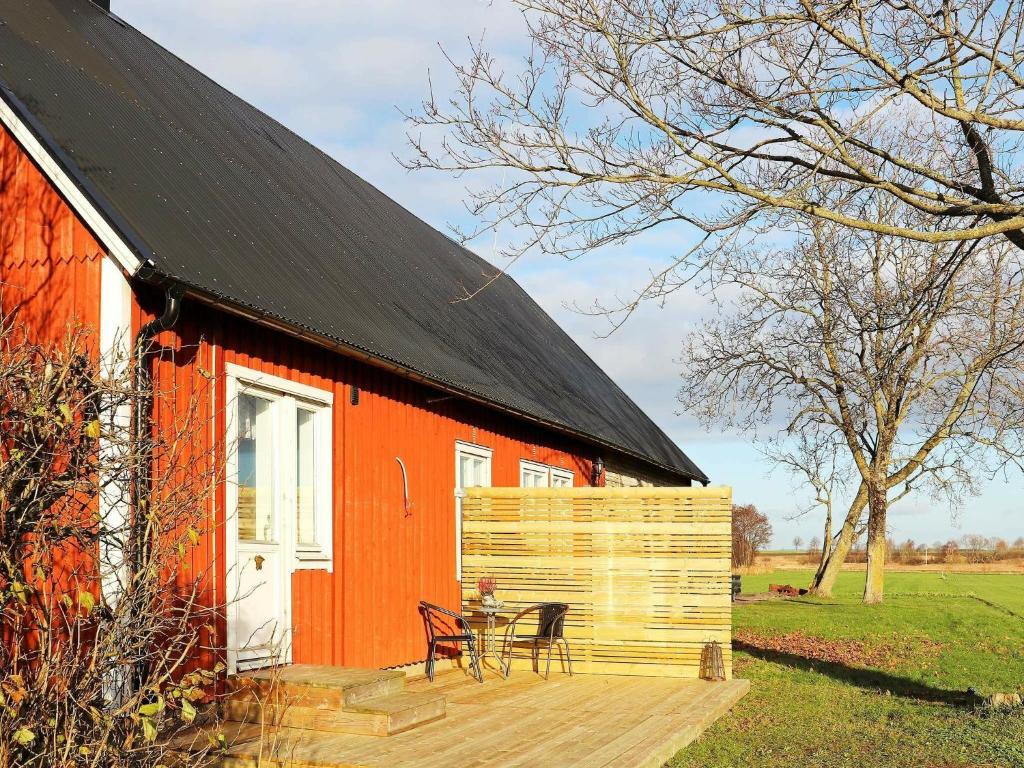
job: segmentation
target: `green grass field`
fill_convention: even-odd
[[[968,766],[1024,766],[1024,712],[995,713],[980,709],[967,692],[972,686],[980,696],[1001,692],[1024,692],[1024,576],[900,572],[887,575],[886,604],[869,608],[859,603],[863,574],[843,572],[833,600],[797,599],[740,605],[735,611],[735,675],[752,680],[752,692],[730,713],[670,763],[673,768],[820,766],[964,768]],[[769,582],[805,586],[809,572],[778,572],[743,578],[744,593],[764,592]]]

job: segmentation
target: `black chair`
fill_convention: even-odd
[[[428,638],[428,654],[426,662],[426,674],[431,682],[434,678],[434,659],[437,645],[443,643],[464,644],[470,657],[470,667],[478,682],[483,682],[482,669],[476,647],[476,637],[470,625],[462,615],[422,600],[419,605],[424,621]]]
[[[506,676],[510,670],[512,649],[516,642],[531,642],[532,648],[534,671],[538,671],[540,646],[544,642],[547,646],[547,655],[545,679],[549,677],[552,648],[559,643],[564,646],[569,675],[573,675],[571,656],[569,645],[564,636],[564,621],[570,605],[562,603],[541,603],[526,608],[518,613],[507,625],[502,648],[502,658]],[[537,618],[536,628],[533,632],[520,629],[518,622],[534,614]]]

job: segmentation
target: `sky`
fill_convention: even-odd
[[[307,139],[440,230],[468,222],[464,206],[467,181],[433,172],[406,173],[394,156],[408,156],[404,112],[412,111],[427,96],[430,81],[438,97],[452,91],[452,78],[443,51],[463,60],[470,41],[484,40],[488,48],[512,69],[528,43],[522,19],[507,0],[196,0],[112,0],[112,11],[187,61]],[[799,514],[808,501],[805,490],[765,462],[747,436],[706,429],[679,410],[677,399],[683,339],[688,329],[714,308],[696,293],[678,293],[663,306],[646,305],[619,330],[608,336],[607,321],[573,309],[604,303],[643,285],[644,276],[679,252],[681,233],[662,231],[609,252],[596,251],[574,261],[532,255],[511,266],[510,273],[717,484],[732,485],[736,503],[753,503],[770,517],[775,531],[774,547],[790,547],[796,535],[807,541],[820,533],[820,513]],[[925,497],[909,497],[890,510],[891,536],[930,544],[972,532],[1013,539],[1024,534],[1024,479],[1017,475],[984,482],[981,496],[966,500],[954,509]],[[487,259],[493,254],[494,243],[474,242],[473,248]]]

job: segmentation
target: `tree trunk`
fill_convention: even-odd
[[[867,569],[863,600],[865,604],[878,604],[884,601],[884,575],[887,545],[886,531],[887,495],[885,490],[873,486],[869,494],[869,510],[867,556]]]
[[[842,566],[854,544],[856,536],[856,529],[868,501],[866,487],[863,483],[850,507],[834,545],[826,558],[823,550],[823,558],[811,586],[811,593],[820,597],[831,597],[834,585]]]
[[[820,573],[825,563],[830,559],[833,545],[833,536],[832,529],[833,525],[831,508],[831,504],[827,511],[821,555],[820,554],[819,573]],[[815,578],[817,581],[817,573]]]

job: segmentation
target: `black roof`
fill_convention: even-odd
[[[601,443],[688,478],[706,481],[705,475],[510,277],[504,276],[470,301],[452,302],[464,289],[479,287],[495,268],[427,224],[290,130],[223,88],[127,24],[85,0],[0,0],[0,92],[143,260],[150,260],[158,273],[223,302],[258,311],[285,324],[359,350],[445,386]]]

